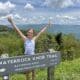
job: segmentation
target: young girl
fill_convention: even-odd
[[[35,36],[34,37],[34,32],[33,28],[28,29],[26,33],[27,35],[26,37],[15,24],[15,23],[11,17],[9,15],[8,20],[16,31],[20,36],[22,39],[24,43],[24,50],[25,48],[24,54],[27,55],[34,55],[35,53],[35,42],[37,39],[47,28],[48,27],[50,26],[50,23],[46,26]],[[32,71],[32,80],[34,80],[35,76],[34,78],[35,74],[34,70],[32,70]],[[27,72],[27,78],[26,76],[27,80],[31,79],[29,77],[29,73],[30,71]]]

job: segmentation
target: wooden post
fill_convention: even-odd
[[[54,80],[54,67],[48,67],[47,72],[47,80]]]
[[[54,70],[55,66],[50,66],[52,67],[48,67],[47,72],[47,80],[54,80]],[[52,49],[49,49],[50,54],[54,52],[56,52]]]

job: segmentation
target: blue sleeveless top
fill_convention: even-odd
[[[23,53],[26,55],[31,55],[35,54],[35,41],[30,39],[26,39],[26,41],[24,43],[25,52]]]

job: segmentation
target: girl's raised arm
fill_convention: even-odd
[[[10,15],[8,18],[7,16],[8,21],[10,22],[13,27],[17,32],[19,34],[23,41],[25,41],[27,37],[24,35],[16,25],[12,18],[11,17]]]
[[[33,38],[35,41],[47,28],[51,26],[50,19],[49,22],[43,29],[42,27],[41,31],[37,34],[38,35]]]

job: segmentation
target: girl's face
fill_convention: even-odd
[[[27,37],[30,39],[34,38],[33,37],[33,33],[34,33],[33,29],[30,29],[27,33]]]

